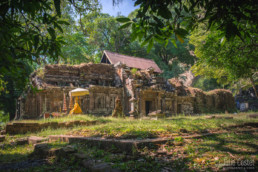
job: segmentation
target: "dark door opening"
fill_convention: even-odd
[[[150,111],[151,103],[151,101],[145,101],[145,107],[146,115],[148,115]]]
[[[182,109],[181,104],[178,104],[177,110],[177,114],[178,112],[180,114]]]

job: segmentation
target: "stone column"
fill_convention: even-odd
[[[95,94],[91,93],[89,95],[89,112],[91,113],[94,109],[94,95]]]

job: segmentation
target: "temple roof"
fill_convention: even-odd
[[[144,69],[153,68],[155,72],[161,73],[162,72],[158,66],[153,60],[149,59],[142,58],[131,56],[124,55],[112,52],[105,50],[104,49],[104,53],[101,60],[101,63],[106,63],[115,64],[119,62],[120,62],[131,68]]]

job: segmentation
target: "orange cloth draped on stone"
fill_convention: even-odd
[[[69,114],[82,114],[82,111],[78,103],[78,97],[76,97],[75,101],[76,99],[74,106],[74,107],[70,112]]]

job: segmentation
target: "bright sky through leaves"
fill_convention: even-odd
[[[111,0],[100,0],[100,4],[102,5],[102,11],[103,13],[107,13],[112,16],[117,16],[117,15],[120,11],[121,15],[128,16],[128,14],[129,14],[133,11],[139,7],[134,7],[134,5],[135,1],[131,0],[125,0],[121,1],[118,5],[113,6],[113,1]]]

